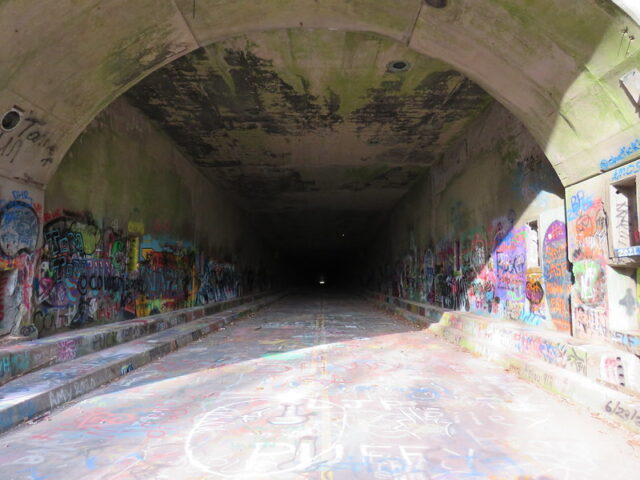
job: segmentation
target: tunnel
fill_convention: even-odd
[[[0,2],[0,199],[0,451],[0,463],[9,478],[133,478],[494,479],[635,478],[640,460],[640,47],[640,8],[632,0],[255,0],[85,0]]]

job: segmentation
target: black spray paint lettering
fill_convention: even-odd
[[[606,413],[612,413],[622,419],[626,421],[634,422],[636,425],[640,426],[640,416],[637,415],[638,412],[636,410],[626,409],[622,406],[621,406],[619,400],[614,407],[613,401],[609,401],[605,406]]]
[[[26,126],[13,132],[8,132],[0,131],[0,158],[8,158],[10,163],[14,163],[17,157],[22,150],[25,144],[29,143],[45,150],[46,152],[40,162],[43,166],[53,162],[53,156],[57,147],[51,143],[50,133],[45,130],[46,122],[30,116],[23,120]]]

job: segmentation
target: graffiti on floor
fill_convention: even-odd
[[[410,330],[363,303],[325,302],[326,322],[320,324],[303,302],[292,300],[280,307],[231,326],[217,338],[212,336],[138,370],[125,361],[120,371],[123,375],[94,396],[51,415],[51,420],[10,432],[4,452],[5,474],[19,479],[22,471],[35,478],[116,478],[123,473],[137,478],[219,477],[272,479],[298,476],[316,480],[364,478],[425,480],[436,478],[590,478],[596,472],[637,467],[624,465],[624,439],[609,434],[593,439],[591,419],[557,402],[549,402],[546,394],[419,331]],[[572,355],[551,344],[520,337],[521,349],[540,352],[558,362]],[[574,442],[550,439],[549,428],[561,429],[568,420],[579,431]],[[638,418],[625,406],[613,402],[601,408],[616,415]],[[326,342],[321,331],[334,331],[337,342]],[[285,350],[278,356],[269,354],[276,344]],[[621,455],[613,467],[605,462],[613,455]],[[61,392],[54,400],[63,401],[68,396]],[[364,329],[371,337],[359,338]],[[608,452],[602,447],[615,442]],[[597,441],[599,448],[587,448]]]

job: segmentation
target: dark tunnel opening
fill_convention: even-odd
[[[302,253],[286,258],[290,273],[285,283],[291,288],[302,287],[309,291],[315,291],[319,293],[327,291],[342,291],[357,294],[360,287],[357,265],[358,252],[347,251],[345,252],[310,252]]]

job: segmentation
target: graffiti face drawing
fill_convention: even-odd
[[[12,258],[21,253],[29,253],[34,252],[37,242],[39,226],[37,214],[30,205],[19,201],[13,201],[5,205],[0,212],[0,249],[5,256]]]

